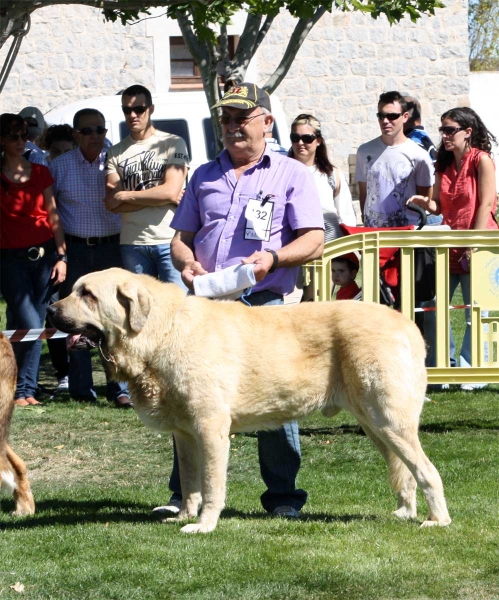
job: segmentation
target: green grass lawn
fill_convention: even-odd
[[[167,484],[172,461],[171,437],[145,429],[132,411],[116,410],[100,396],[95,406],[80,405],[64,397],[46,402],[43,408],[16,409],[11,434],[12,445],[27,462],[38,511],[31,518],[10,518],[13,501],[5,494],[0,502],[0,600],[15,598],[67,600],[72,599],[263,599],[499,599],[499,385],[467,394],[457,389],[431,395],[434,402],[425,404],[420,428],[423,447],[442,475],[453,524],[446,528],[419,529],[418,522],[399,522],[391,514],[396,502],[389,488],[385,464],[368,439],[360,435],[352,418],[343,412],[331,421],[317,415],[301,423],[303,461],[298,484],[310,493],[298,523],[267,517],[258,500],[264,489],[259,473],[255,435],[237,435],[232,438],[227,503],[217,530],[208,535],[190,536],[180,534],[178,525],[161,523],[151,516],[151,508],[169,500]],[[41,378],[46,385],[54,384],[47,354],[43,356]],[[426,504],[418,493],[419,523],[427,516]],[[96,363],[97,388],[102,395],[103,375]],[[18,582],[25,586],[22,594],[11,588]]]

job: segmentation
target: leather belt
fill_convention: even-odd
[[[115,242],[119,242],[120,234],[110,235],[112,236],[92,237],[81,237],[68,234],[65,234],[66,241],[73,243],[77,243],[84,244],[88,246],[93,246],[101,244],[111,243]]]

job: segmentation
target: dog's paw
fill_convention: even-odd
[[[189,524],[182,527],[180,531],[183,533],[190,533],[188,534],[197,533],[208,533],[214,530],[216,526],[216,523],[208,524],[196,523],[192,523],[194,524]]]
[[[415,519],[417,515],[416,513],[417,512],[412,510],[408,507],[403,506],[392,512],[392,514],[399,519],[404,520],[408,520]]]
[[[451,522],[451,518],[440,521],[426,520],[421,524],[421,528],[425,527],[442,526],[440,527],[448,526]]]

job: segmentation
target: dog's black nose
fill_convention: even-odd
[[[47,309],[47,313],[49,317],[52,316],[53,316],[57,313],[57,309],[54,305],[50,305]]]

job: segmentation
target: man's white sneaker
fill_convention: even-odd
[[[152,515],[163,517],[176,516],[180,511],[182,505],[182,501],[175,499],[171,499],[168,504],[169,505],[155,507],[152,511]]]
[[[300,512],[293,507],[284,505],[285,506],[278,506],[272,511],[272,515],[278,517],[290,519],[296,519],[300,518]]]

